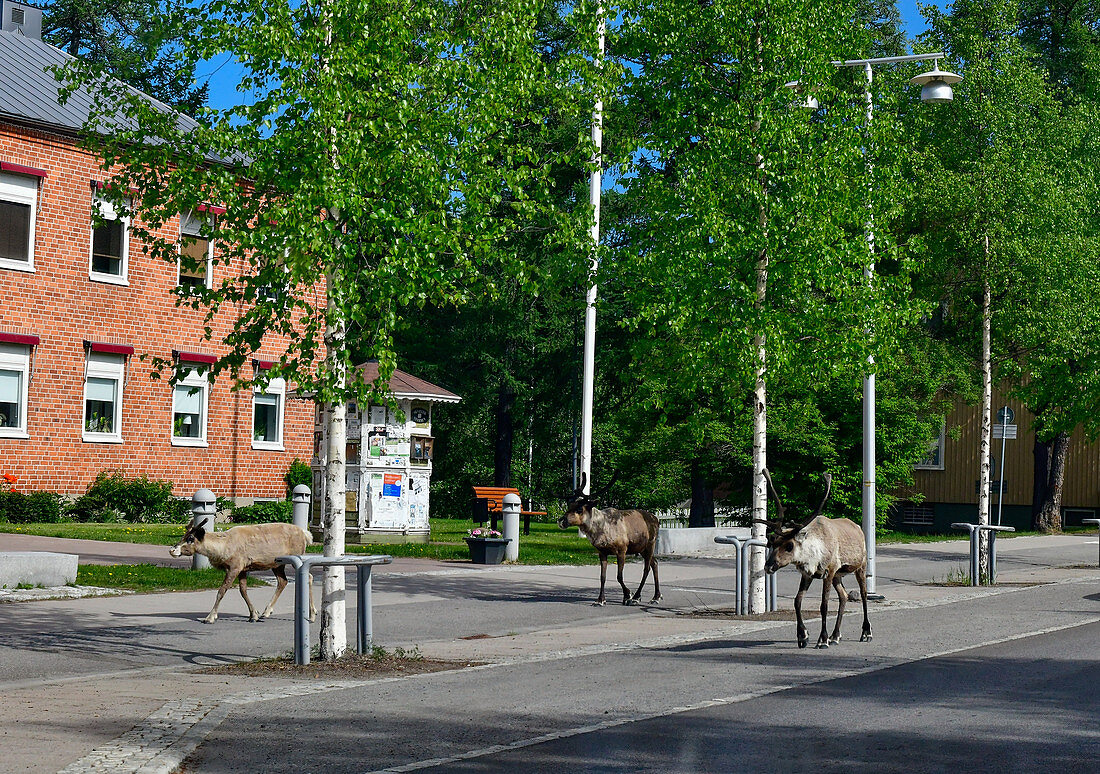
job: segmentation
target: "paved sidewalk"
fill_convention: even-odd
[[[347,683],[240,677],[199,673],[198,666],[286,653],[292,644],[292,593],[284,594],[271,621],[250,624],[235,589],[226,596],[218,623],[208,627],[198,622],[213,602],[213,591],[0,604],[0,685],[7,700],[0,706],[0,746],[5,752],[3,770],[32,772],[169,771],[237,706],[282,697],[347,688]],[[399,559],[374,574],[376,641],[386,647],[416,648],[426,656],[509,663],[744,637],[752,632],[775,629],[777,640],[793,639],[793,621],[738,620],[720,612],[732,607],[732,561],[720,559],[679,559],[660,562],[662,605],[592,607],[599,575],[597,567],[483,567],[460,563]],[[1068,583],[1100,586],[1096,539],[1077,535],[999,540],[999,585],[993,589],[931,585],[966,567],[967,542],[879,546],[877,586],[887,599],[872,606],[872,621],[884,609],[915,609],[1013,593],[1034,584]],[[0,535],[0,550],[59,550],[79,553],[82,561],[172,563],[164,547]],[[788,569],[780,574],[780,606],[789,609],[798,574]],[[858,630],[861,606],[849,603],[845,621],[849,635]],[[348,593],[349,644],[354,645],[354,606]],[[637,584],[639,564],[627,567],[627,583]],[[252,601],[266,605],[267,590],[256,589]],[[806,605],[808,623],[816,617],[816,599]],[[617,598],[611,574],[608,599]]]

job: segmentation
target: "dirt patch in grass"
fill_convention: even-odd
[[[205,668],[199,671],[208,674],[221,674],[254,677],[268,677],[346,679],[363,679],[429,673],[460,669],[480,665],[481,662],[434,659],[423,657],[418,654],[379,652],[366,655],[348,654],[333,662],[314,660],[308,665],[296,665],[292,656],[258,660]]]

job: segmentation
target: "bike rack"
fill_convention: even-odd
[[[1095,524],[1098,528],[1097,532],[1098,544],[1100,544],[1100,519],[1082,519],[1082,524]],[[1100,566],[1100,548],[1098,548],[1098,566]]]
[[[730,535],[713,537],[714,543],[735,545],[735,594],[736,598],[735,615],[749,615],[750,572],[749,551],[754,547],[760,547],[767,548],[767,540],[760,538],[749,538],[745,539]],[[765,573],[765,590],[766,612],[774,612],[777,608],[777,596],[775,574],[771,573]]]
[[[970,586],[981,586],[979,552],[981,532],[988,532],[989,552],[990,559],[988,585],[995,585],[996,579],[996,554],[995,541],[997,532],[1015,532],[1015,528],[1006,526],[982,524],[958,523],[951,523],[952,528],[969,530],[970,548]]]
[[[295,568],[295,584],[294,652],[296,665],[306,665],[310,664],[310,636],[308,614],[312,577],[310,571],[312,567],[345,566],[355,566],[357,571],[357,625],[356,648],[358,654],[363,655],[370,649],[373,635],[371,570],[373,566],[392,563],[393,557],[388,555],[375,555],[355,556],[291,555],[278,557],[276,561],[280,564],[289,564]]]

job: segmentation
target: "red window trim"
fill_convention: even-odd
[[[216,215],[222,215],[227,213],[227,209],[224,207],[202,203],[196,206],[196,211],[205,212]]]
[[[84,340],[85,347],[92,352],[107,354],[115,354],[129,356],[134,354],[135,349],[132,345],[120,344],[105,342],[99,342]]]
[[[190,352],[173,350],[173,354],[176,359],[181,362],[206,364],[207,365],[213,365],[217,360],[216,356],[203,353]]]
[[[4,161],[0,161],[0,171],[8,172],[27,175],[42,178],[48,177],[48,171],[11,162]]]
[[[253,359],[253,368],[256,370],[268,370],[274,367],[276,361],[257,359]]]
[[[36,346],[40,344],[40,336],[29,334],[21,334],[5,332],[0,332],[0,343],[5,343],[32,346]]]

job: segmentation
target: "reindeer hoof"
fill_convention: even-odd
[[[605,600],[603,599],[599,599],[592,603],[592,606],[604,606],[605,604]]]
[[[829,649],[829,641],[819,641],[815,646],[816,649]]]
[[[807,648],[808,640],[804,640],[800,639],[799,641],[798,639],[798,647],[801,649]]]
[[[207,617],[208,618],[205,618],[201,619],[202,623],[207,624],[213,624],[216,619]]]
[[[656,596],[650,600],[650,604],[656,604],[660,602],[663,598],[661,595],[657,595],[659,596]]]
[[[827,641],[829,645],[833,645],[837,644],[841,641],[841,637],[837,636],[836,638],[831,638]]]
[[[870,632],[866,632],[861,635],[860,642],[868,642],[872,641],[872,635]]]
[[[623,600],[623,606],[637,606],[639,603],[636,598],[629,598]]]

